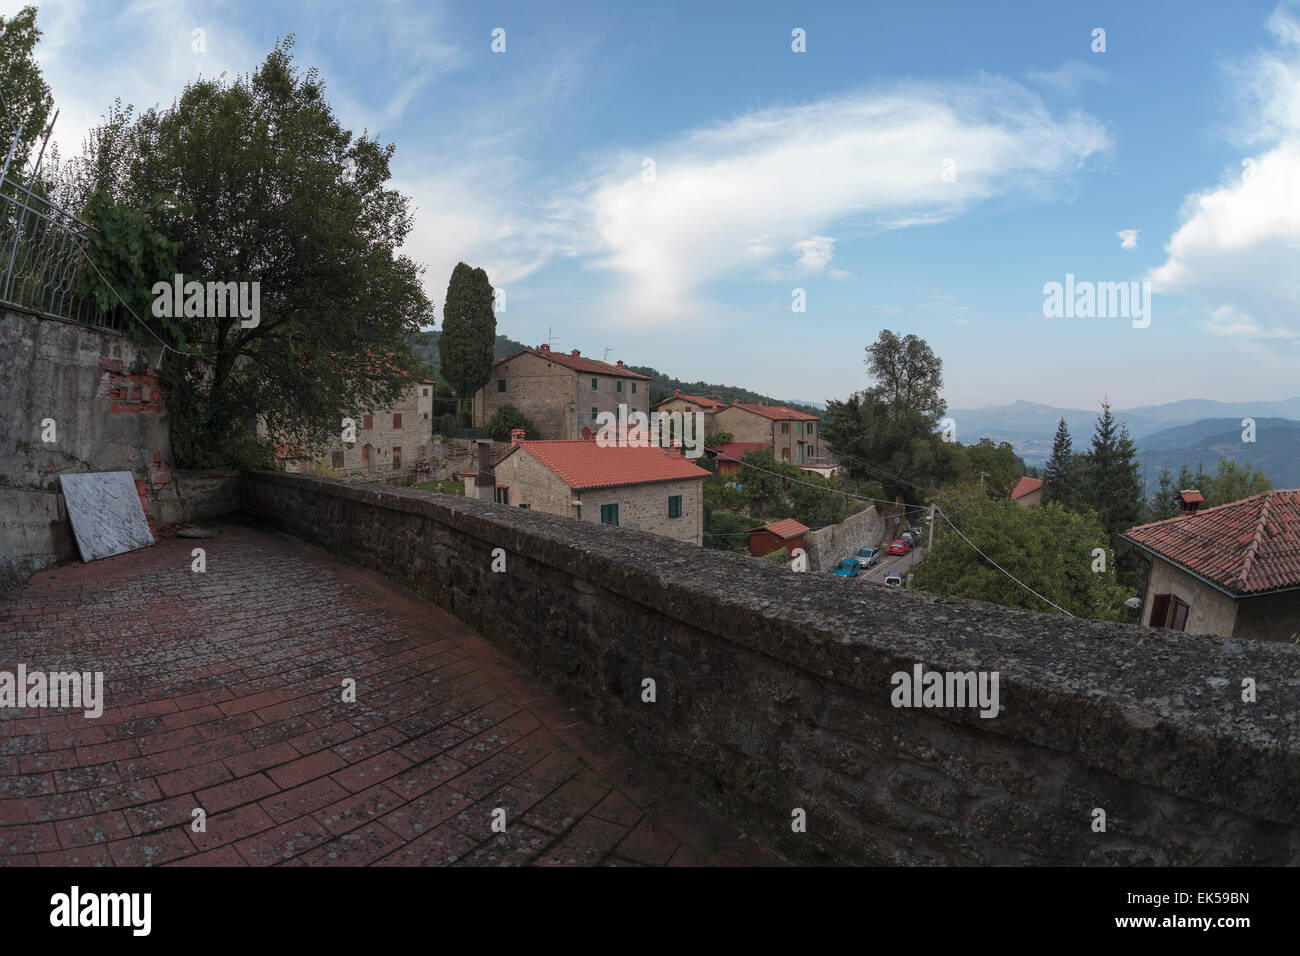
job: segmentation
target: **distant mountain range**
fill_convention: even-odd
[[[1300,487],[1300,397],[1279,401],[1242,402],[1228,403],[1194,398],[1165,404],[1111,410],[1117,420],[1126,425],[1137,446],[1139,461],[1145,461],[1148,483],[1153,483],[1163,465],[1176,473],[1184,462],[1194,469],[1199,462],[1212,472],[1221,456],[1249,462],[1267,473],[1275,487]],[[1058,421],[1064,417],[1076,450],[1085,449],[1091,441],[1099,411],[1062,408],[1021,401],[1009,405],[967,409],[950,409],[947,414],[956,421],[957,439],[968,444],[985,437],[1010,443],[1027,464],[1042,465],[1049,458]],[[1250,417],[1256,421],[1256,442],[1243,444],[1241,420]]]

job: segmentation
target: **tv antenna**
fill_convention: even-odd
[[[603,359],[607,364],[608,357],[613,347],[607,346],[604,349]]]
[[[558,339],[555,338],[553,334],[553,328],[548,326],[548,331],[547,344],[553,349],[555,345],[560,344]]]

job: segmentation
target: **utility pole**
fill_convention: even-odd
[[[933,545],[933,540],[936,510],[936,505],[932,503],[930,507],[930,515],[928,537],[927,546],[927,550],[931,549]]]

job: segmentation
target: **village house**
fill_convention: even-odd
[[[592,440],[525,441],[515,432],[510,450],[494,464],[489,486],[481,489],[479,495],[490,494],[497,502],[590,522],[646,531],[701,546],[703,535],[703,483],[711,473],[689,462],[679,450],[656,447],[603,446]]]
[[[1019,505],[1027,508],[1041,505],[1043,481],[1023,475],[1012,490],[1010,496]]]
[[[1201,511],[1202,495],[1194,488],[1179,495],[1179,516],[1130,529],[1123,535],[1151,559],[1140,623],[1187,633],[1290,641],[1300,636],[1300,489],[1275,490]]]
[[[713,415],[717,431],[730,433],[734,442],[770,444],[777,460],[808,468],[828,468],[832,466],[831,459],[823,454],[820,442],[820,420],[815,416],[781,406],[736,403],[719,410]]]
[[[716,462],[716,473],[721,477],[734,475],[740,468],[740,462],[746,454],[760,448],[770,448],[769,444],[757,442],[733,442],[720,443],[712,448],[706,448],[706,453]]]
[[[655,410],[664,413],[678,412],[687,413],[698,413],[703,416],[705,437],[711,436],[720,431],[716,424],[716,414],[723,409],[727,408],[728,404],[720,399],[688,395],[684,394],[679,390],[675,390],[673,396],[662,400],[655,405]]]
[[[548,343],[535,349],[527,349],[497,361],[492,369],[491,380],[473,396],[473,425],[478,428],[485,427],[495,411],[503,405],[511,404],[538,427],[538,435],[529,435],[529,439],[558,440],[594,437],[598,430],[597,417],[602,412],[617,412],[620,404],[626,405],[629,412],[649,413],[649,377],[627,369],[621,360],[614,364],[583,357],[576,349],[567,354],[553,351]]]
[[[432,440],[434,383],[428,379],[411,384],[393,406],[353,416],[356,426],[356,442],[344,444],[340,434],[328,445],[309,455],[299,449],[281,445],[276,452],[287,472],[308,472],[320,464],[341,475],[379,475],[409,472],[417,459],[428,456]]]

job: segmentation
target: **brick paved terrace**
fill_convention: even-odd
[[[214,539],[165,539],[145,551],[44,572],[0,602],[1,671],[103,671],[105,708],[97,720],[74,710],[0,709],[0,862],[11,865],[651,865],[780,864],[780,859],[698,804],[600,730],[574,716],[449,613],[294,537],[225,524]],[[205,548],[207,573],[191,571],[191,548]],[[506,833],[491,831],[493,809],[506,810]],[[356,703],[343,702],[343,679],[356,680]],[[206,811],[206,833],[190,828],[194,809]]]

